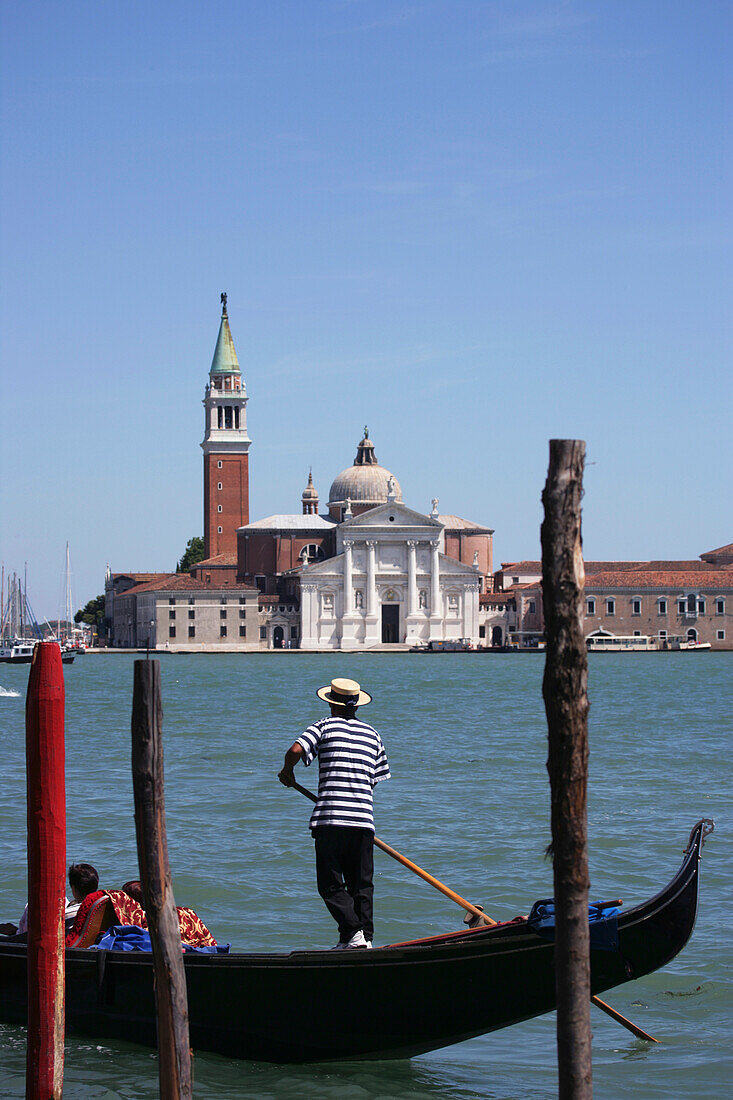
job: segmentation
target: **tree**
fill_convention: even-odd
[[[188,540],[184,554],[177,564],[176,569],[177,573],[189,572],[192,566],[205,559],[205,547],[203,537],[196,536]]]
[[[78,624],[81,622],[94,626],[98,629],[103,626],[105,614],[105,594],[101,594],[89,601],[83,608],[78,610],[74,616],[74,622]]]

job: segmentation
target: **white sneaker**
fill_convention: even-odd
[[[368,945],[361,928],[347,941],[338,943],[334,949],[366,948]]]
[[[372,949],[373,947],[373,942],[368,940],[367,939],[366,944],[367,949]]]

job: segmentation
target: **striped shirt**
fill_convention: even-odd
[[[318,797],[310,822],[311,829],[324,825],[355,827],[374,831],[373,812],[373,788],[376,783],[391,777],[383,743],[377,731],[367,724],[355,718],[329,717],[311,725],[297,740],[304,750],[303,762],[307,767],[318,755],[319,761],[319,782]]]

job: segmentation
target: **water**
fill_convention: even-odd
[[[335,944],[335,927],[316,893],[308,802],[276,781],[285,748],[323,710],[314,691],[339,673],[359,679],[375,696],[365,715],[382,732],[394,777],[375,792],[378,835],[499,920],[510,918],[551,893],[551,868],[542,856],[550,837],[545,727],[541,696],[542,656],[447,654],[431,656],[279,653],[241,656],[162,656],[167,824],[176,902],[193,906],[222,941],[244,950],[278,950]],[[727,921],[719,919],[731,873],[731,658],[730,654],[591,655],[591,771],[589,820],[592,894],[624,898],[627,907],[657,891],[676,871],[689,830],[698,817],[715,817],[717,828],[704,849],[700,914],[692,941],[663,972],[608,992],[605,999],[664,1042],[651,1048],[593,1009],[594,1096],[610,1100],[724,1096],[730,1085],[731,962]],[[410,1061],[281,1067],[196,1054],[195,1095],[200,1100],[302,1096],[335,1100],[432,1097],[525,1100],[556,1096],[554,1014]],[[137,875],[130,766],[131,656],[86,655],[66,669],[67,721],[68,860],[93,862],[110,888]],[[28,667],[0,667],[0,721],[3,732],[3,783],[0,789],[0,920],[18,919],[26,899],[25,848],[24,701]],[[146,1100],[157,1096],[157,1064],[150,1050],[67,1035],[65,1100]],[[376,853],[376,942],[385,943],[461,927],[462,911],[387,857]],[[24,1096],[25,1036],[22,1029],[0,1025],[0,1098]],[[316,771],[298,768],[300,782],[315,787]]]

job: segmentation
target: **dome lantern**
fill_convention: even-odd
[[[341,521],[345,518],[350,503],[352,515],[357,515],[387,502],[388,499],[402,502],[402,492],[399,483],[389,470],[379,464],[376,457],[373,444],[365,427],[364,436],[358,445],[356,457],[352,466],[342,471],[333,482],[330,488],[328,504],[330,518]]]

